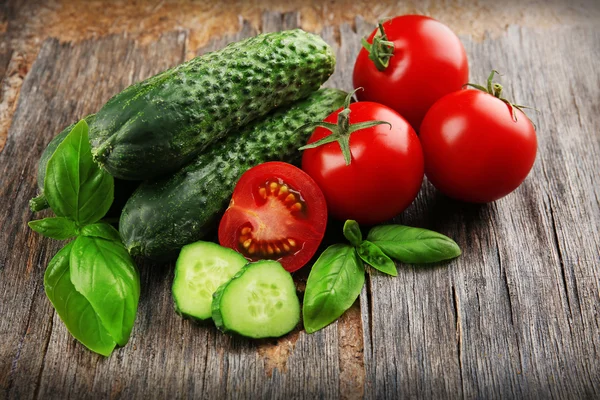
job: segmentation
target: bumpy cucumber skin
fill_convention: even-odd
[[[90,130],[93,158],[115,177],[132,180],[147,180],[178,170],[211,143],[253,120],[262,117],[275,108],[303,98],[319,88],[334,71],[335,56],[332,50],[319,36],[297,29],[288,31],[263,34],[231,44],[221,50],[206,54],[129,87],[115,96],[98,112]]]
[[[346,93],[336,89],[321,89],[307,98],[284,109],[280,109],[248,127],[236,135],[231,135],[210,147],[207,151],[196,157],[193,162],[169,178],[150,183],[143,183],[128,201],[124,208],[119,225],[121,236],[130,254],[163,260],[176,256],[179,249],[185,245],[201,239],[216,225],[219,217],[227,207],[234,188],[241,175],[251,167],[267,161],[280,160],[293,163],[299,161],[301,154],[297,149],[306,143],[313,130],[297,131],[301,127],[309,122],[320,121],[343,105]]]
[[[174,303],[174,308],[177,314],[181,316],[182,318],[191,320],[195,322],[202,323],[210,319],[211,315],[206,318],[202,318],[185,312],[180,308],[179,301],[176,295],[176,285],[181,278],[178,276],[181,272],[182,267],[180,266],[180,262],[184,262],[178,258],[175,269],[173,282],[171,291]],[[230,252],[231,255],[235,257],[239,256],[240,262],[247,262],[242,255],[231,249],[222,247],[215,243],[209,242],[200,242],[204,246],[208,248],[212,247],[219,251],[223,251]],[[189,246],[195,246],[198,242],[183,246],[182,251]],[[211,306],[211,312],[212,310],[212,304]],[[240,272],[238,271],[236,274]]]
[[[75,123],[66,128],[51,140],[42,154],[38,163],[37,178],[37,183],[40,195],[30,201],[30,206],[33,212],[38,212],[49,207],[49,206],[43,194],[46,170],[48,162],[54,153],[59,144],[61,143],[74,127],[77,124]],[[138,186],[139,182],[119,180],[121,179],[115,179],[114,201],[106,215],[109,218],[116,218],[120,216],[121,211],[127,200]],[[84,117],[89,126],[94,118],[94,114]]]
[[[212,313],[212,318],[216,328],[225,333],[236,335],[244,337],[255,338],[250,336],[245,335],[237,331],[230,329],[228,329],[224,323],[223,317],[221,311],[221,301],[228,285],[236,279],[239,278],[251,268],[256,266],[261,263],[271,263],[275,261],[266,260],[253,263],[249,263],[243,267],[240,271],[233,276],[231,280],[220,286],[213,295],[213,299],[211,307]],[[299,312],[296,326],[300,321],[300,314]],[[293,281],[290,274],[290,279],[291,285],[294,285]]]

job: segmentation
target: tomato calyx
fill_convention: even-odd
[[[331,134],[317,141],[308,144],[299,148],[299,150],[303,150],[315,148],[325,144],[337,141],[339,143],[345,162],[346,166],[351,165],[350,137],[351,134],[356,131],[373,127],[378,125],[385,124],[389,125],[391,130],[392,126],[389,122],[377,120],[363,122],[351,124],[349,120],[349,116],[351,112],[350,105],[351,99],[355,92],[363,88],[357,88],[346,97],[344,109],[338,113],[338,117],[337,124],[321,121],[307,124],[301,127],[300,130],[311,128],[321,127],[330,130]]]
[[[368,43],[366,39],[362,38],[361,42],[363,47],[368,51],[369,57],[374,63],[376,67],[379,71],[383,71],[388,67],[390,58],[392,57],[395,48],[393,42],[389,41],[382,25],[383,21],[378,22],[378,30],[373,39],[373,44]]]
[[[527,115],[523,109],[532,109],[538,112],[538,110],[532,107],[517,104],[513,103],[507,99],[502,97],[503,86],[496,82],[492,82],[495,74],[502,75],[496,70],[492,70],[487,80],[487,87],[478,84],[468,83],[463,86],[470,86],[474,88],[489,94],[497,98],[505,103],[509,107],[513,121],[517,122],[517,116],[515,112],[515,108],[520,111],[533,123]],[[535,129],[535,123],[534,126]]]

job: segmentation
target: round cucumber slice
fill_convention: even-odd
[[[252,338],[280,337],[294,329],[300,320],[300,305],[293,280],[290,274],[276,261],[266,260],[248,264],[243,268],[227,283],[221,286],[214,295],[212,306],[212,315],[216,325],[220,330]]]
[[[211,315],[211,306],[213,293],[223,284],[229,281],[247,262],[243,256],[231,249],[223,247],[211,242],[198,241],[183,247],[177,260],[172,290],[176,310],[183,316],[203,320],[209,319]]]

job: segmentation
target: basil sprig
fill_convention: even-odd
[[[312,333],[323,328],[341,316],[354,302],[359,295],[364,284],[365,277],[363,264],[358,257],[353,246],[342,244],[337,244],[327,248],[321,255],[313,267],[308,279],[304,296],[303,313],[304,326],[307,333]]]
[[[401,262],[413,264],[437,262],[458,257],[461,253],[458,244],[448,237],[439,233],[430,230],[400,225],[385,225],[372,228],[369,233],[367,239],[371,242],[376,245],[388,256]]]
[[[29,222],[31,229],[45,236],[60,240],[76,238],[61,249],[51,260],[44,277],[45,292],[70,333],[89,349],[107,357],[117,345],[124,346],[129,340],[137,311],[140,292],[139,274],[133,260],[123,245],[117,230],[101,220],[109,209],[113,200],[114,190],[114,179],[92,160],[87,123],[82,120],[72,130],[58,147],[48,162],[45,176],[44,189],[45,196],[51,208],[57,216]]]
[[[339,318],[357,300],[364,284],[365,262],[378,271],[393,276],[398,276],[394,260],[407,263],[425,263],[441,261],[459,256],[461,252],[457,244],[451,239],[441,234],[429,230],[399,225],[386,225],[372,228],[364,241],[357,221],[349,220],[344,224],[343,233],[350,244],[338,244],[328,247],[313,265],[307,281],[303,305],[303,319],[306,332],[312,333],[325,327]]]

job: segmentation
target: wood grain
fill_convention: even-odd
[[[251,342],[220,334],[209,324],[200,326],[179,318],[173,310],[170,289],[173,266],[141,263],[142,292],[139,312],[130,343],[106,359],[89,352],[68,334],[43,292],[43,270],[61,244],[33,234],[25,225],[32,217],[26,203],[35,193],[35,169],[39,156],[52,136],[67,124],[91,112],[125,86],[182,61],[188,52],[186,31],[166,33],[150,45],[140,45],[123,34],[70,44],[47,40],[25,79],[6,145],[0,154],[0,205],[0,251],[0,397],[13,398],[198,398],[387,398],[408,397],[431,398],[598,398],[600,394],[600,233],[600,189],[595,185],[600,169],[600,77],[594,72],[600,55],[600,28],[566,27],[543,31],[513,26],[503,36],[478,42],[462,35],[471,63],[471,81],[483,81],[493,66],[506,74],[503,82],[507,95],[542,111],[531,114],[538,127],[539,153],[532,173],[516,192],[490,205],[467,205],[447,199],[426,182],[416,202],[394,222],[435,229],[454,238],[465,252],[458,260],[428,267],[400,266],[397,279],[373,273],[354,308],[338,322],[310,336],[299,329],[280,340]],[[359,38],[374,28],[358,17],[354,25],[326,26],[321,35],[334,47],[339,62],[328,86],[351,90],[353,61],[360,47]],[[297,27],[301,17],[296,13],[265,13],[260,30],[273,31]],[[215,39],[195,53],[202,54],[258,32],[243,20],[237,34]]]

